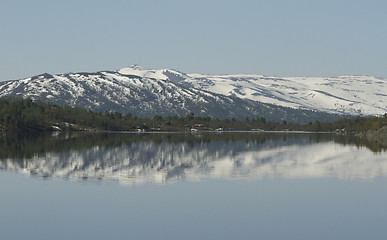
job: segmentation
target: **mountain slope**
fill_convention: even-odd
[[[183,81],[191,84],[195,87],[217,93],[232,96],[284,106],[335,113],[357,115],[380,115],[387,112],[387,80],[368,76],[348,76],[324,78],[299,77],[289,78],[268,77],[256,75],[211,75],[191,74]]]
[[[166,69],[158,70],[151,70],[137,66],[133,66],[119,70],[119,72],[125,74],[130,74],[145,77],[147,76],[160,79],[168,80],[185,87],[192,87],[203,90],[228,96],[234,96],[240,98],[287,107],[327,112],[337,114],[362,115],[381,115],[387,112],[387,79],[380,78],[369,76],[345,76],[324,78],[320,77],[271,77],[259,75],[216,75],[194,74],[186,74],[173,70]]]
[[[210,75],[186,74],[173,70],[166,69],[156,70],[146,69],[135,65],[115,71],[105,71],[93,73],[44,74],[21,80],[4,82],[0,83],[0,96],[10,96],[37,99],[58,104],[66,104],[90,109],[96,111],[116,111],[133,114],[140,117],[152,117],[157,114],[162,116],[173,115],[185,115],[191,112],[203,116],[211,116],[215,118],[227,118],[264,117],[269,120],[279,121],[283,120],[301,122],[307,122],[319,119],[325,121],[334,120],[340,117],[332,114],[326,114],[316,111],[320,110],[330,113],[373,114],[381,114],[387,111],[382,91],[385,87],[384,80],[369,80],[372,84],[377,81],[378,89],[373,88],[367,95],[359,90],[355,94],[350,85],[345,90],[348,94],[344,95],[337,91],[328,92],[329,88],[345,85],[337,80],[324,81],[320,79],[313,79],[315,86],[329,86],[311,90],[312,80],[270,78],[253,75]],[[369,85],[366,81],[362,80],[364,84]],[[300,82],[307,81],[309,85]],[[357,102],[352,98],[358,98]]]

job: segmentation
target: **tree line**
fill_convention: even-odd
[[[164,117],[157,115],[152,118],[139,118],[131,114],[123,114],[119,112],[112,112],[106,111],[103,113],[65,105],[58,105],[29,99],[11,98],[0,98],[0,131],[14,132],[27,131],[77,130],[85,130],[96,131],[100,130],[111,131],[179,131],[195,129],[198,130],[241,130],[298,131],[320,131],[361,132],[371,130],[375,130],[387,125],[387,113],[382,117],[363,117],[345,118],[332,122],[323,122],[317,121],[306,124],[288,123],[285,119],[279,122],[267,121],[262,115],[251,119],[247,118],[245,120],[227,119],[213,119],[210,117],[195,116],[194,112],[184,116],[174,116]]]

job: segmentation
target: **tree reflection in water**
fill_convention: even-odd
[[[352,136],[341,136],[333,134],[269,133],[265,132],[213,133],[204,132],[197,134],[181,133],[93,133],[74,132],[72,133],[4,136],[0,138],[0,168],[7,170],[24,172],[44,177],[53,177],[79,179],[98,179],[106,181],[119,181],[125,184],[134,185],[147,182],[158,183],[164,183],[185,180],[194,180],[212,178],[258,178],[282,176],[289,177],[337,177],[347,179],[365,179],[372,178],[387,174],[387,161],[384,147]]]

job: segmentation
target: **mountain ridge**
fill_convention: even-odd
[[[96,111],[117,111],[125,113],[129,112],[140,117],[151,117],[155,115],[183,115],[193,112],[198,115],[212,116],[214,118],[227,118],[264,117],[270,120],[282,120],[302,122],[317,120],[336,120],[342,114],[357,115],[380,115],[387,112],[386,101],[380,97],[387,96],[382,90],[387,90],[385,79],[358,77],[359,82],[365,85],[379,84],[369,94],[356,88],[351,89],[350,83],[356,81],[355,77],[342,77],[343,81],[339,82],[340,78],[328,78],[324,81],[319,78],[281,78],[247,74],[229,75],[186,74],[172,69],[148,69],[135,64],[115,71],[86,72],[59,74],[44,73],[36,76],[19,80],[13,80],[0,83],[0,96],[22,97],[47,101],[57,104],[66,104],[90,109]],[[337,87],[339,83],[341,87],[347,85],[345,89],[330,92],[329,88]],[[309,85],[302,83],[302,79],[309,81]],[[310,90],[308,85],[319,86]],[[344,91],[349,94],[340,94]]]
[[[149,72],[157,73],[158,77],[162,79],[166,79],[182,85],[196,88],[228,96],[235,96],[243,99],[247,99],[264,103],[269,103],[285,107],[297,108],[309,110],[320,111],[337,114],[362,115],[382,115],[387,112],[386,101],[379,100],[382,97],[387,97],[387,79],[378,77],[357,75],[349,75],[334,77],[277,77],[252,74],[226,74],[222,75],[216,74],[212,75],[208,74],[186,74],[175,70],[167,69],[153,70],[145,68],[141,68],[143,77]],[[126,68],[120,69],[119,72],[126,73],[130,72],[135,73],[131,70],[139,65],[133,65]],[[174,78],[168,76],[167,72],[172,72]]]

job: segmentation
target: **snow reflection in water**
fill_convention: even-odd
[[[357,140],[353,141],[330,134],[320,135],[305,134],[229,133],[219,134],[207,133],[203,135],[178,134],[102,134],[52,137],[46,136],[33,141],[24,140],[21,145],[4,148],[14,152],[3,152],[1,156],[0,168],[10,171],[16,171],[40,176],[80,180],[89,179],[93,180],[116,181],[126,185],[136,185],[146,183],[169,183],[179,181],[199,181],[205,179],[223,179],[231,178],[254,179],[286,177],[284,178],[337,178],[349,180],[361,180],[387,176],[387,154],[382,150],[376,153],[371,151]],[[11,140],[3,138],[1,144],[9,144]],[[35,149],[33,144],[38,144],[42,148]]]

